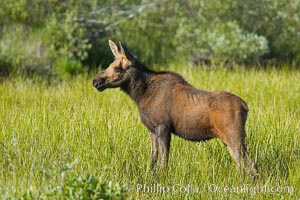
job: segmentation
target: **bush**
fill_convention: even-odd
[[[269,44],[270,52],[267,56],[270,58],[275,58],[280,61],[296,61],[296,63],[300,64],[300,36],[299,38],[300,30],[300,1],[294,0],[285,0],[265,1],[255,0],[249,1],[243,0],[238,3],[234,9],[232,13],[232,17],[236,19],[241,25],[241,28],[246,31],[257,34],[262,35],[267,39]]]
[[[198,54],[207,54],[212,51],[211,59],[218,63],[225,61],[225,60],[240,63],[255,63],[264,55],[269,52],[267,39],[263,36],[245,31],[241,28],[238,22],[232,19],[227,20],[220,18],[223,13],[219,13],[212,17],[208,10],[220,8],[209,1],[208,5],[193,1],[187,2],[173,2],[171,5],[169,1],[155,1],[154,6],[149,8],[138,17],[132,21],[120,28],[119,37],[126,37],[123,39],[132,43],[129,45],[134,47],[143,53],[146,58],[151,62],[169,62],[175,60],[175,62],[184,62],[191,59],[192,56]],[[221,7],[224,11],[229,10],[228,6],[220,2],[225,7]]]
[[[8,1],[2,2],[2,7],[0,8],[2,19],[0,19],[0,23],[3,27],[0,31],[0,57],[0,61],[9,67],[9,71],[13,74],[26,74],[51,75],[55,74],[59,76],[63,76],[67,73],[71,75],[83,71],[81,61],[87,58],[87,52],[91,47],[86,36],[85,28],[80,25],[76,20],[79,14],[77,8],[81,7],[79,1],[75,3],[71,1],[66,4],[53,1],[49,2],[39,1],[35,2],[20,0],[12,2]],[[74,4],[78,6],[70,9],[68,7]]]
[[[10,69],[18,74],[28,70],[37,74],[51,73],[64,73],[77,74],[85,64],[90,68],[111,61],[111,56],[106,54],[108,38],[125,41],[138,56],[142,55],[144,61],[148,63],[160,63],[178,62],[185,63],[191,60],[194,55],[212,53],[208,58],[218,63],[225,60],[231,62],[251,64],[264,59],[275,58],[279,61],[295,61],[296,65],[300,63],[299,40],[299,31],[300,20],[299,16],[300,4],[298,0],[252,1],[211,1],[207,0],[201,1],[178,1],[156,0],[152,1],[130,0],[119,1],[75,0],[68,1],[18,0],[13,1],[5,0],[1,2],[0,13],[0,62],[8,65]],[[62,68],[67,70],[55,70],[61,66],[54,66],[54,64],[60,63],[64,60]],[[72,65],[71,69],[67,69],[66,65]],[[81,62],[81,68],[77,64]]]
[[[21,192],[17,192],[5,198],[8,199],[23,199],[25,200],[34,199],[82,199],[86,200],[101,199],[107,200],[112,199],[125,199],[126,195],[125,187],[121,187],[118,185],[111,182],[105,182],[102,177],[98,177],[88,174],[85,176],[72,176],[71,172],[72,166],[71,164],[66,164],[60,168],[60,172],[52,171],[41,170],[40,172],[42,176],[43,183],[41,184],[43,187],[38,186],[38,189],[33,189],[33,187],[25,191]]]
[[[214,27],[214,29],[206,33],[203,43],[206,43],[213,51],[213,59],[218,62],[222,62],[227,60],[236,62],[241,64],[244,63],[250,63],[259,62],[261,56],[266,54],[269,50],[267,41],[265,37],[261,36],[251,33],[246,33],[234,22],[230,22],[223,24],[219,24]]]
[[[0,42],[0,59],[5,66],[8,66],[9,71],[15,74],[38,75],[47,76],[52,75],[57,75],[61,77],[67,75],[74,75],[83,72],[83,67],[80,61],[86,58],[87,54],[85,49],[90,47],[83,41],[78,47],[71,43],[75,39],[71,37],[69,42],[64,41],[63,38],[69,38],[61,35],[67,31],[63,31],[61,27],[61,32],[57,31],[56,34],[51,34],[51,30],[59,30],[56,28],[46,29],[45,32],[41,32],[41,30],[28,28],[28,29],[21,25],[15,25],[15,26],[4,27],[4,33],[2,39]]]
[[[55,73],[60,74],[60,76],[76,75],[82,73],[84,70],[81,63],[77,60],[75,59],[59,57],[60,58],[57,58],[53,64],[53,69],[51,70]]]
[[[44,42],[43,41],[43,36],[40,30],[36,29],[28,28],[20,24],[16,24],[9,26],[5,26],[2,30],[2,36],[0,40],[0,60],[8,67],[9,71],[18,74],[35,72],[48,74],[49,66],[51,61],[48,55],[48,52]]]

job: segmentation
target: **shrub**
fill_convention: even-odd
[[[2,30],[2,36],[0,40],[0,60],[8,67],[9,71],[17,74],[33,72],[46,73],[48,74],[50,60],[49,58],[47,49],[44,43],[41,31],[36,29],[28,28],[20,24],[16,24],[9,26],[5,26]]]
[[[119,37],[125,37],[125,40],[131,42],[130,46],[132,46],[143,53],[147,60],[151,62],[185,62],[193,56],[197,54],[207,54],[212,51],[211,59],[218,63],[225,61],[225,60],[238,63],[253,63],[258,61],[264,55],[269,52],[268,42],[264,36],[249,32],[243,30],[237,21],[232,19],[220,18],[229,9],[227,5],[219,8],[223,10],[214,16],[208,13],[213,9],[217,10],[220,6],[211,6],[215,4],[208,2],[205,4],[193,1],[187,2],[173,2],[171,5],[169,1],[155,1],[156,3],[131,22],[127,22],[126,26],[120,28]],[[223,6],[225,3],[221,3]]]
[[[89,174],[85,176],[75,176],[71,174],[72,164],[66,164],[60,168],[60,172],[57,174],[56,170],[52,171],[40,170],[42,177],[43,182],[41,185],[44,187],[38,187],[38,189],[33,189],[33,187],[25,191],[21,192],[16,192],[12,195],[8,195],[7,199],[18,199],[22,200],[37,199],[82,199],[86,200],[101,199],[107,200],[112,199],[125,199],[126,195],[125,187],[121,187],[117,184],[113,184],[112,182],[107,182],[103,180],[101,176],[96,176]]]
[[[228,60],[233,61],[239,63],[247,63],[259,62],[261,56],[266,54],[269,50],[267,41],[265,37],[261,36],[251,33],[246,33],[239,27],[237,23],[233,22],[229,22],[216,25],[211,31],[207,32],[205,36],[204,35],[205,41],[202,42],[205,43],[213,50],[213,58],[215,61],[220,62]]]
[[[225,60],[231,62],[251,64],[263,59],[275,58],[279,61],[293,61],[300,64],[299,43],[299,30],[300,20],[299,16],[300,4],[298,0],[250,1],[211,1],[207,0],[201,1],[192,0],[188,1],[146,0],[103,1],[91,0],[66,1],[20,0],[11,1],[2,0],[0,10],[0,62],[7,64],[12,72],[21,73],[30,69],[39,74],[52,73],[54,68],[60,68],[57,66],[53,67],[54,63],[60,63],[62,59],[70,63],[72,70],[68,69],[58,72],[75,74],[81,71],[74,62],[84,64],[91,68],[101,63],[108,63],[112,58],[103,52],[107,49],[107,38],[125,41],[134,51],[138,55],[143,55],[143,60],[149,63],[161,63],[178,62],[185,63],[197,54],[208,54],[211,50],[213,53],[211,59],[218,63]]]
[[[51,75],[56,74],[63,77],[67,72],[72,75],[82,71],[82,66],[81,61],[87,58],[87,52],[91,47],[86,37],[85,29],[75,20],[79,15],[76,7],[71,9],[66,7],[73,5],[70,1],[67,5],[54,1],[49,2],[39,1],[35,2],[19,0],[13,2],[5,0],[2,4],[0,15],[4,18],[0,19],[0,24],[3,28],[0,31],[0,61],[6,65],[13,74],[26,74]],[[80,8],[80,2],[74,3]]]

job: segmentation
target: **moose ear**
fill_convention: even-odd
[[[109,45],[111,50],[115,57],[116,59],[118,57],[119,53],[117,45],[113,42],[114,41],[109,40]]]
[[[135,59],[135,57],[134,56],[124,44],[123,46],[121,42],[119,42],[120,51],[121,51],[120,53],[126,57],[129,61],[134,61]]]

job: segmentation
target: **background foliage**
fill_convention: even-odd
[[[111,57],[107,52],[107,38],[125,41],[146,63],[155,63],[190,62],[202,56],[214,62],[224,62],[246,64],[251,64],[271,59],[272,64],[287,61],[299,64],[300,60],[300,3],[296,0],[261,0],[247,1],[243,0],[233,1],[214,1],[204,0],[200,1],[160,0],[116,0],[112,1],[104,0],[100,1],[96,0],[69,0],[63,1],[53,0],[49,1],[39,0],[3,0],[0,9],[0,64],[8,67],[10,72],[37,72],[41,74],[76,74],[83,71],[82,65],[91,68],[101,64],[106,66]]]

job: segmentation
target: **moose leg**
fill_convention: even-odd
[[[240,153],[243,157],[242,156],[244,168],[245,167],[247,170],[252,176],[256,177],[258,176],[258,172],[256,163],[251,159],[248,153],[246,145],[244,140],[242,141],[241,142],[241,153]]]
[[[157,162],[158,156],[158,138],[155,133],[151,133],[151,167],[153,168]]]
[[[240,169],[244,168],[245,169],[253,176],[257,176],[258,174],[257,168],[255,163],[250,157],[247,151],[246,145],[244,141],[244,139],[242,139],[236,142],[225,142],[225,143],[227,146],[227,148],[234,161],[235,161],[237,165]]]
[[[158,139],[159,150],[161,158],[161,167],[166,168],[167,168],[168,162],[169,153],[171,138],[171,134],[168,126],[164,125],[159,125],[159,126],[155,128],[155,133]]]

